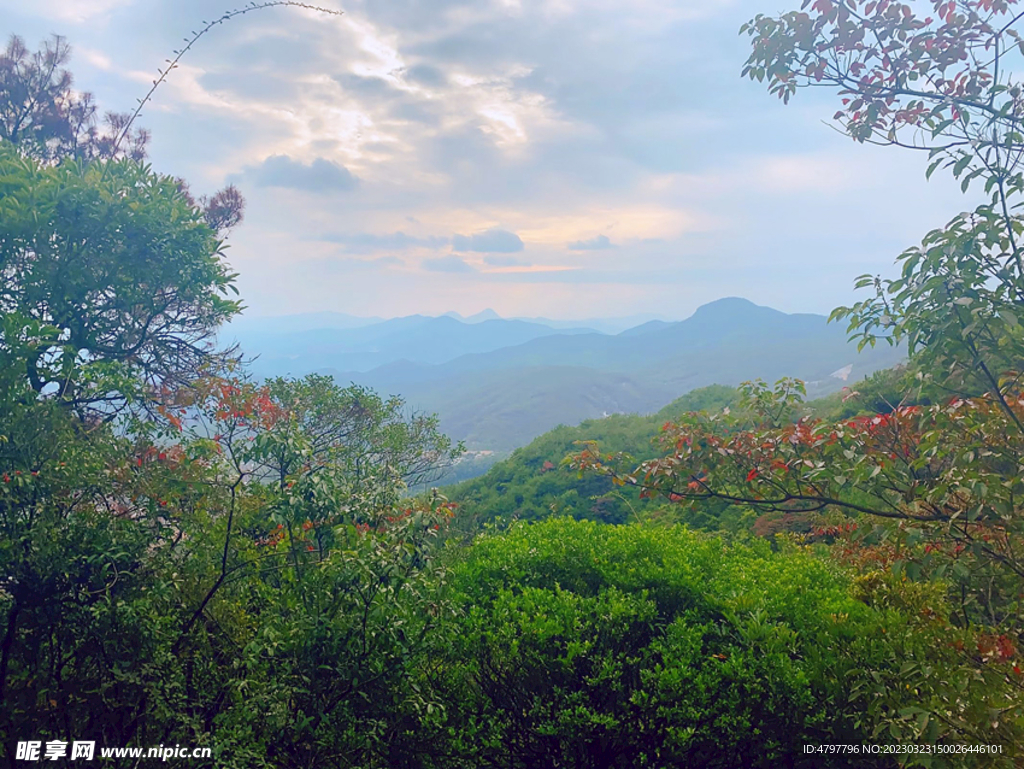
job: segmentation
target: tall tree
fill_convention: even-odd
[[[227,298],[235,280],[223,258],[224,246],[174,179],[154,174],[148,167],[127,159],[93,162],[69,159],[52,166],[20,154],[11,144],[0,142],[0,313],[3,319],[0,356],[6,368],[18,372],[37,394],[54,396],[70,406],[107,415],[134,396],[151,395],[194,377],[213,359],[213,335],[217,326],[240,309],[239,302]]]
[[[106,112],[101,118],[92,93],[75,91],[72,73],[66,68],[71,58],[72,49],[64,37],[55,35],[31,53],[20,36],[12,35],[0,56],[0,137],[18,146],[22,153],[43,163],[58,163],[67,159],[90,161],[123,158],[140,161],[146,158],[150,134],[148,130],[135,127],[131,113]],[[222,232],[241,223],[244,212],[244,200],[237,188],[230,185],[211,196],[203,196],[194,200],[203,210],[207,222],[215,231]],[[189,186],[182,180],[178,180],[187,194]]]
[[[55,35],[31,53],[20,36],[12,35],[0,56],[0,137],[20,146],[24,153],[44,161],[55,162],[68,157],[93,159],[120,156],[140,160],[145,157],[149,134],[146,130],[133,130],[120,148],[115,147],[116,136],[125,126],[129,116],[108,112],[101,124],[92,94],[74,92],[72,74],[65,67],[71,56],[71,48],[63,37]]]
[[[802,87],[835,87],[842,102],[834,116],[840,128],[857,141],[925,151],[931,160],[927,174],[947,167],[965,190],[980,183],[991,200],[928,234],[921,245],[901,254],[902,276],[892,281],[865,274],[858,285],[875,288],[875,297],[835,312],[835,318],[846,318],[863,343],[906,340],[919,363],[951,390],[963,396],[987,392],[1000,399],[1006,374],[1016,382],[1024,359],[1024,331],[1017,320],[1024,297],[1024,256],[1020,239],[1024,226],[1019,207],[1024,185],[1024,93],[1017,75],[1024,61],[1024,44],[1018,29],[1022,16],[1018,0],[938,0],[912,5],[886,0],[806,0],[801,9],[775,18],[759,15],[742,28],[752,37],[752,52],[743,73],[768,84],[770,91],[786,101]],[[1011,422],[1020,430],[1019,420],[1007,409]]]

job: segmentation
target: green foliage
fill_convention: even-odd
[[[28,733],[28,728],[54,732],[70,721],[103,736],[113,736],[110,705],[114,701],[121,712],[113,720],[131,720],[153,686],[168,674],[169,657],[163,644],[171,619],[159,610],[152,599],[164,591],[147,564],[152,562],[147,550],[164,530],[159,521],[140,512],[136,517],[114,515],[102,505],[104,491],[110,490],[109,472],[127,452],[127,445],[101,428],[84,433],[74,418],[51,403],[31,403],[3,409],[3,438],[0,445],[0,571],[6,579],[0,591],[4,630],[0,644],[0,690],[5,711],[0,730],[8,734]]]
[[[217,600],[221,615],[237,605],[248,628],[237,638],[239,649],[233,668],[222,675],[219,688],[197,690],[198,697],[206,697],[204,717],[215,718],[219,766],[277,766],[416,765],[416,756],[428,746],[427,727],[419,724],[427,710],[433,708],[437,694],[415,683],[428,660],[427,647],[440,642],[447,609],[435,590],[441,575],[430,556],[430,542],[447,515],[437,506],[394,516],[376,527],[345,524],[333,527],[316,526],[294,554],[286,537],[260,557],[255,579],[249,579]],[[197,659],[205,660],[220,636],[207,628],[188,642]]]
[[[506,534],[481,536],[455,566],[450,582],[465,613],[451,658],[462,661],[449,669],[451,726],[462,749],[480,762],[501,766],[821,766],[822,759],[803,755],[804,744],[862,744],[892,726],[889,738],[912,739],[917,721],[902,715],[953,690],[941,680],[956,656],[950,645],[928,646],[913,615],[928,601],[942,603],[934,594],[908,596],[903,604],[870,607],[850,594],[849,580],[839,569],[807,553],[773,554],[767,544],[731,547],[685,530],[602,525],[564,520],[513,526]],[[861,756],[857,766],[875,765]]]
[[[216,326],[239,310],[239,303],[225,297],[233,288],[234,277],[223,260],[222,245],[173,179],[152,173],[148,167],[126,160],[97,163],[65,162],[57,166],[42,166],[23,156],[10,143],[0,142],[0,265],[5,279],[0,289],[3,336],[0,340],[0,366],[21,372],[36,394],[55,397],[71,407],[107,416],[120,404],[187,381],[215,358],[208,346]]]
[[[689,412],[705,411],[709,413],[715,413],[732,406],[736,403],[739,393],[736,388],[723,385],[709,385],[686,393],[657,412],[655,420],[675,419]]]
[[[399,397],[383,398],[372,390],[357,385],[341,388],[330,376],[311,374],[301,379],[274,378],[267,382],[268,397],[287,409],[298,430],[308,438],[310,460],[315,463],[327,457],[355,483],[359,483],[376,469],[388,468],[397,483],[423,488],[436,481],[463,452],[462,444],[455,444],[438,430],[438,419],[435,415],[407,414],[405,402]],[[271,464],[267,468],[279,481],[295,469],[284,464],[282,457],[269,457]]]
[[[101,424],[88,430],[55,402],[30,400],[6,405],[0,453],[0,605],[0,733],[62,738],[73,723],[77,733],[110,745],[178,743],[212,746],[220,767],[339,765],[341,755],[365,764],[415,765],[427,739],[419,720],[436,696],[418,685],[428,645],[443,637],[438,625],[447,614],[432,544],[449,518],[448,504],[438,495],[421,504],[398,506],[401,478],[389,464],[397,455],[372,448],[401,449],[416,462],[441,439],[434,434],[399,431],[388,405],[370,393],[345,391],[320,381],[315,404],[289,399],[290,412],[274,396],[299,394],[308,382],[262,387],[215,379],[196,386],[206,399],[192,403],[185,417],[166,407],[164,420],[136,426],[142,433],[124,437]],[[360,430],[326,437],[323,427],[342,414]],[[423,446],[395,443],[398,433],[428,438]],[[279,483],[266,482],[269,463],[284,472]],[[368,446],[359,475],[351,467],[362,446]]]
[[[498,519],[538,520],[554,514],[620,524],[644,516],[650,506],[634,491],[618,489],[611,481],[594,476],[580,477],[563,463],[564,458],[574,450],[578,441],[597,440],[608,450],[642,458],[654,456],[657,432],[666,419],[696,410],[720,411],[736,399],[736,388],[714,385],[687,393],[652,416],[614,415],[598,420],[588,420],[575,427],[561,426],[544,434],[493,467],[484,475],[450,488],[447,495],[461,507],[456,524],[468,532],[475,532],[482,525]],[[717,509],[701,525],[717,528],[714,517],[723,511]]]
[[[1017,251],[1016,237],[1024,222],[1010,218],[993,204],[979,207],[974,213],[957,216],[946,228],[928,233],[922,244],[901,254],[902,277],[886,281],[870,276],[861,276],[857,287],[874,287],[875,296],[849,307],[836,309],[832,317],[848,319],[851,333],[863,344],[873,344],[881,338],[894,342],[905,340],[918,368],[949,392],[966,397],[998,392],[1017,377],[1024,354],[1024,330],[1017,320],[1024,282],[1024,274]]]

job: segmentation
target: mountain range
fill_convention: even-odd
[[[414,315],[355,326],[345,315],[341,318],[350,325],[306,328],[297,325],[299,318],[287,318],[284,328],[276,329],[266,323],[228,329],[244,351],[259,355],[253,370],[264,376],[305,373],[324,368],[356,372],[365,372],[400,360],[428,364],[444,363],[466,354],[487,352],[518,345],[543,336],[561,334],[593,333],[592,329],[584,328],[555,329],[547,325],[516,320],[492,319],[468,322],[447,315],[438,317]]]
[[[522,445],[558,424],[570,424],[614,413],[650,413],[689,390],[711,384],[733,385],[758,377],[770,382],[787,375],[807,380],[809,396],[824,395],[881,368],[892,366],[903,357],[901,349],[882,346],[858,352],[842,328],[815,314],[788,314],[738,298],[726,298],[706,304],[685,320],[674,322],[640,317],[637,324],[612,334],[579,324],[557,328],[540,320],[502,319],[489,310],[466,319],[454,313],[437,317],[416,315],[388,320],[362,319],[331,313],[233,323],[224,339],[237,341],[245,353],[258,356],[251,366],[258,376],[330,373],[341,383],[356,382],[389,394],[402,395],[413,409],[439,413],[443,430],[473,449],[505,452]]]

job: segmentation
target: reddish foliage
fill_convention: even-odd
[[[810,532],[813,527],[813,520],[811,514],[795,512],[793,513],[768,513],[757,518],[752,527],[752,532],[758,536],[770,539],[780,533],[795,533],[802,534]]]

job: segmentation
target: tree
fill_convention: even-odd
[[[0,57],[0,138],[17,145],[22,153],[44,163],[53,164],[68,159],[91,161],[125,158],[142,162],[145,158],[151,133],[133,125],[134,114],[107,112],[100,122],[92,93],[74,91],[72,74],[65,67],[71,59],[71,47],[63,37],[55,35],[30,54],[22,38],[12,35]],[[223,232],[241,223],[244,212],[244,199],[233,184],[212,195],[189,200],[202,208],[207,224],[217,232]],[[178,181],[187,194],[189,185],[183,180]]]
[[[128,136],[123,149],[115,146],[116,138],[127,122],[128,115],[107,112],[101,129],[92,93],[75,93],[71,74],[65,67],[71,56],[71,48],[63,37],[55,35],[35,52],[30,53],[22,38],[13,34],[0,57],[0,137],[21,147],[24,153],[45,162],[57,162],[66,158],[89,159],[111,158],[117,156],[140,160],[145,158],[149,135],[145,130],[133,130]]]
[[[797,88],[820,84],[838,88],[842,106],[833,117],[854,140],[925,150],[931,160],[927,174],[948,167],[964,191],[980,182],[990,201],[926,235],[921,246],[901,254],[902,275],[894,281],[863,275],[857,285],[874,287],[874,297],[833,313],[835,319],[849,319],[849,329],[862,345],[907,340],[915,375],[935,392],[945,390],[948,403],[923,409],[904,408],[863,425],[874,436],[854,439],[858,446],[845,448],[860,462],[867,452],[890,450],[904,466],[896,473],[876,465],[871,471],[878,499],[887,499],[884,511],[869,505],[875,513],[940,522],[947,533],[956,532],[954,548],[969,548],[1021,578],[1021,456],[1024,451],[1021,376],[1024,366],[1024,329],[1017,318],[1024,296],[1024,260],[1019,239],[1024,230],[1019,198],[1023,191],[1024,101],[1018,79],[1024,44],[1017,27],[1023,17],[1017,0],[946,0],[931,2],[932,16],[900,3],[817,0],[809,11],[790,12],[775,19],[759,16],[743,27],[754,43],[744,73],[759,80],[768,79],[769,89],[787,101]],[[859,478],[848,461],[830,465],[839,479]]]
[[[286,539],[289,557],[299,577],[307,549],[324,557],[334,547],[336,527],[357,525],[383,531],[407,516],[394,514],[408,478],[422,479],[439,472],[462,451],[436,429],[436,418],[404,417],[401,399],[383,400],[371,391],[355,386],[345,389],[335,386],[331,377],[311,375],[302,380],[275,379],[261,386],[241,378],[209,377],[178,393],[179,397],[158,407],[165,420],[137,425],[139,463],[170,456],[162,444],[175,439],[214,470],[209,482],[223,490],[227,505],[218,574],[185,627],[189,629],[237,566],[238,554],[252,543],[253,533],[240,530],[235,522],[238,500],[244,496],[261,502],[255,525],[276,524],[275,545]]]
[[[405,501],[393,472],[387,454],[367,455],[362,477],[352,478],[349,452],[323,439],[322,420],[310,418],[307,403],[278,401],[268,385],[209,376],[161,403],[162,421],[138,420],[127,433],[102,423],[85,428],[55,401],[11,399],[0,422],[0,680],[0,735],[36,733],[56,739],[73,723],[83,738],[114,744],[181,743],[212,745],[219,766],[347,766],[354,756],[370,765],[423,765],[400,757],[432,748],[419,727],[419,712],[435,694],[412,685],[444,614],[443,572],[433,553],[451,513],[444,497]],[[394,425],[385,407],[370,394],[352,391],[349,406],[382,413],[358,415],[359,433],[369,446],[388,443]],[[269,483],[266,467],[287,467],[281,482]],[[277,381],[277,393],[303,391]]]
[[[384,472],[394,484],[402,484],[408,487],[424,487],[438,480],[463,451],[462,444],[453,445],[450,439],[439,432],[437,416],[405,413],[405,402],[399,397],[383,398],[372,390],[355,384],[343,389],[330,376],[311,374],[301,379],[273,378],[267,384],[269,396],[288,410],[310,441],[310,467],[316,467],[328,462],[346,467],[346,476],[356,483],[368,476]],[[294,471],[283,458],[279,456],[269,468],[278,479]]]
[[[979,182],[991,201],[929,233],[919,248],[911,248],[899,257],[903,274],[894,281],[863,275],[857,285],[875,287],[876,297],[832,313],[834,318],[846,318],[863,343],[906,340],[918,363],[955,394],[971,395],[988,392],[999,401],[1002,388],[1016,380],[1024,354],[1024,331],[1016,318],[1024,295],[1024,258],[1019,240],[1024,228],[1016,200],[1024,190],[1023,149],[1024,96],[1014,73],[1020,69],[1024,44],[1016,28],[1021,18],[1018,0],[933,0],[933,15],[922,17],[913,6],[887,0],[816,0],[811,8],[772,18],[760,15],[742,28],[752,37],[752,52],[743,73],[759,81],[767,79],[770,91],[786,101],[802,86],[837,87],[842,104],[834,117],[843,131],[859,142],[894,145],[928,152],[928,177],[939,167],[949,168],[964,190]],[[1006,413],[1018,430],[1022,427],[1007,408]]]
[[[98,162],[67,160],[57,165],[44,165],[19,153],[10,143],[0,141],[0,311],[4,320],[0,354],[4,367],[18,371],[38,396],[55,397],[67,406],[107,418],[130,399],[156,397],[160,391],[177,388],[219,357],[212,350],[215,327],[240,310],[240,303],[227,298],[235,277],[223,259],[224,246],[173,178],[154,174],[148,167],[127,159]]]

